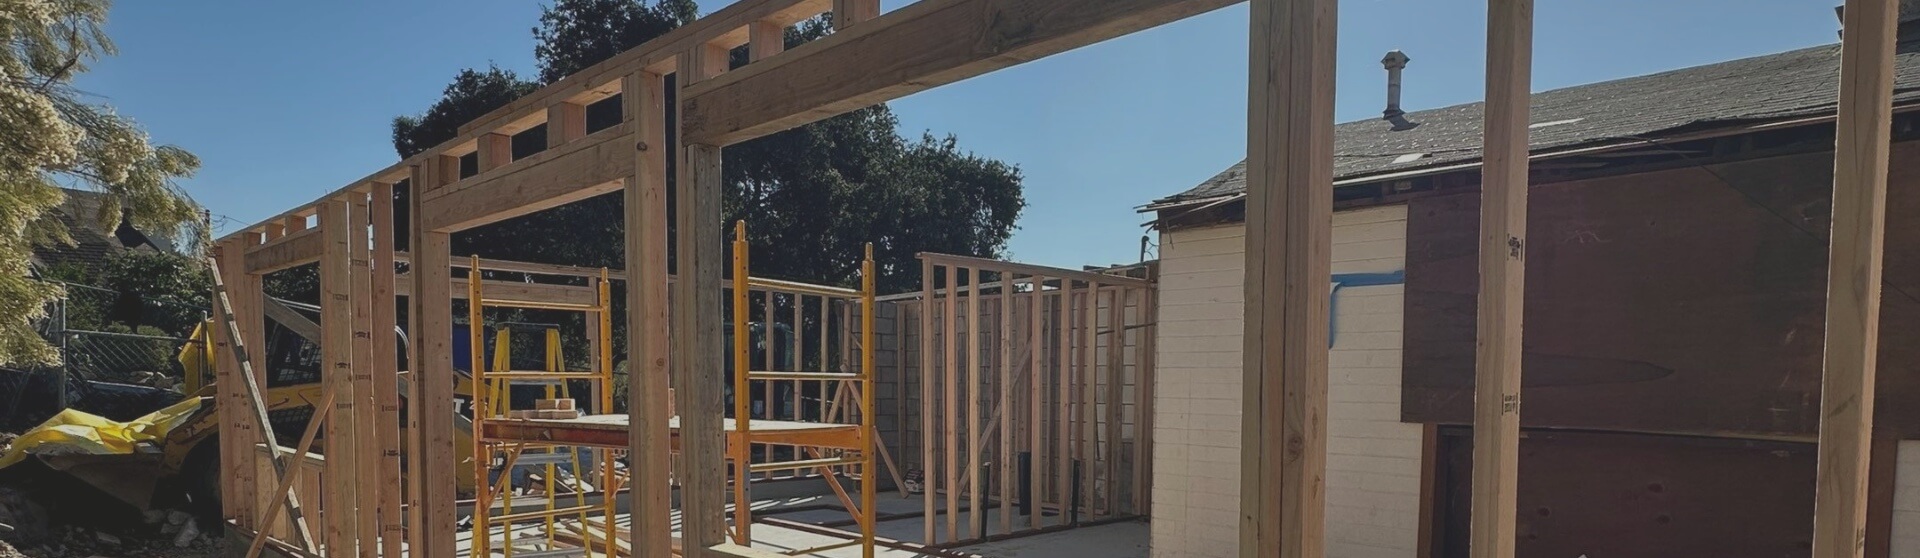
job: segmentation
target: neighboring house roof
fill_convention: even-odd
[[[1834,44],[1536,93],[1531,96],[1530,148],[1534,151],[1611,143],[1742,123],[1833,113],[1836,106],[1840,45]],[[1483,103],[1478,102],[1406,114],[1419,127],[1395,132],[1385,120],[1375,119],[1340,124],[1335,127],[1335,179],[1342,180],[1479,161]],[[1189,190],[1153,201],[1145,211],[1235,196],[1245,193],[1245,160]],[[1895,104],[1920,100],[1920,37],[1903,34],[1896,60]]]
[[[62,188],[66,200],[51,211],[53,217],[59,219],[75,242],[73,246],[59,245],[38,247],[34,250],[33,263],[40,267],[69,264],[93,268],[103,264],[110,255],[126,250],[143,248],[160,251],[172,251],[171,243],[162,238],[148,236],[117,216],[102,216],[102,209],[107,200],[107,195],[99,192]],[[102,217],[109,217],[117,224],[110,228]]]

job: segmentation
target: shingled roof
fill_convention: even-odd
[[[1839,45],[1834,44],[1548,91],[1532,94],[1530,148],[1535,151],[1598,145],[1731,125],[1831,113],[1835,110],[1838,83]],[[1338,124],[1335,129],[1335,179],[1342,180],[1479,161],[1483,102],[1408,113],[1406,118],[1421,125],[1407,131],[1393,131],[1387,121],[1375,119]],[[1240,195],[1245,191],[1245,160],[1184,192],[1155,200],[1146,211]],[[1920,37],[1903,34],[1896,61],[1895,104],[1920,100]]]

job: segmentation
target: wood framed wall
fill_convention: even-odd
[[[669,265],[691,286],[718,285],[722,275],[720,210],[723,147],[841,113],[1238,3],[1233,0],[921,0],[884,14],[874,0],[742,0],[666,35],[583,70],[463,126],[458,137],[306,204],[222,238],[251,276],[322,260],[329,302],[355,304],[354,253],[364,254],[366,231],[344,231],[378,185],[408,182],[411,229],[386,233],[407,238],[413,262],[409,313],[413,345],[408,386],[421,410],[401,439],[414,455],[403,483],[409,504],[406,537],[414,554],[451,555],[455,522],[449,234],[624,189],[629,200],[628,265],[633,345],[644,377],[633,383],[631,453],[647,456],[636,464],[633,540],[666,541],[664,444],[666,370],[674,370],[685,448],[680,465],[687,556],[752,556],[754,552],[723,544],[720,336],[724,319],[717,289],[695,288],[667,303]],[[1243,456],[1246,502],[1240,547],[1245,556],[1318,556],[1321,548],[1321,486],[1325,456],[1325,347],[1331,174],[1332,83],[1336,0],[1252,0],[1249,135],[1247,383]],[[1835,274],[1863,287],[1829,295],[1850,304],[1873,298],[1886,153],[1886,87],[1894,0],[1849,0],[1841,123],[1837,208],[1847,208],[1846,235],[1835,234]],[[1859,495],[1870,415],[1854,412],[1823,426],[1821,502],[1851,508]],[[1859,326],[1834,335],[1827,373],[1835,409],[1870,400],[1873,336],[1871,308],[1836,315]],[[379,526],[381,502],[335,508],[324,532],[334,552],[399,532]],[[379,394],[341,379],[329,435],[378,434]],[[1518,35],[1526,0],[1494,0],[1492,39],[1515,64],[1528,59]],[[327,307],[328,363],[353,369],[354,311]],[[833,10],[837,33],[791,50],[780,49],[773,30]],[[668,262],[664,186],[666,156],[679,157],[677,261]],[[622,124],[588,133],[581,107],[618,93],[627,101]],[[550,127],[548,150],[513,160],[500,138],[541,125]],[[678,76],[678,152],[668,153],[661,78]],[[397,475],[393,467],[329,463],[328,474]],[[242,532],[257,525],[248,506],[235,502],[226,510]],[[1820,528],[1840,542],[1852,514],[1836,514]],[[461,177],[457,160],[470,153],[482,159],[480,173]],[[726,52],[750,44],[749,64],[728,69]],[[1495,122],[1524,124],[1524,107],[1507,104]],[[1488,84],[1524,89],[1524,72],[1490,79]],[[664,545],[642,545],[638,556],[665,557]],[[666,365],[668,315],[672,318],[673,366]],[[330,505],[374,494],[330,493]],[[358,331],[383,331],[370,311]],[[1485,333],[1518,337],[1511,321]],[[1843,555],[1832,542],[1822,545],[1822,555]],[[230,444],[225,457],[254,455]]]
[[[902,402],[919,416],[903,425],[900,454],[906,462],[919,464],[925,476],[924,544],[948,546],[1001,537],[1144,516],[1150,479],[1144,470],[1152,452],[1148,421],[1152,398],[1153,266],[1096,273],[944,254],[924,253],[919,257],[931,272],[917,296],[901,295],[892,301],[899,315],[915,317],[923,326],[902,334],[900,343],[922,347],[911,365],[895,365],[900,381],[922,387]]]

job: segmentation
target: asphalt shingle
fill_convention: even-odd
[[[1733,124],[1831,113],[1836,105],[1840,45],[1834,44],[1535,93],[1531,99],[1530,148],[1535,151],[1598,144]],[[1480,160],[1482,102],[1407,113],[1408,119],[1421,125],[1408,131],[1392,131],[1389,123],[1378,118],[1336,125],[1335,131],[1335,178],[1341,180]],[[1242,194],[1245,190],[1245,161],[1241,162],[1189,190],[1153,201],[1152,207]],[[1896,63],[1895,103],[1920,100],[1920,40],[1908,38],[1899,45]]]

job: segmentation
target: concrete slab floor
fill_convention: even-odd
[[[1143,521],[1130,521],[1040,534],[961,547],[953,549],[985,558],[1145,558],[1148,554],[1148,525]],[[755,501],[756,517],[773,517],[807,523],[840,521],[851,519],[847,513],[838,509],[815,509],[781,512],[788,509],[838,504],[832,495]],[[810,548],[846,540],[841,538],[756,522],[752,530],[755,547],[777,552]],[[876,536],[910,542],[921,542],[925,524],[920,516],[879,522]],[[895,493],[882,493],[877,501],[879,514],[918,513],[924,508],[918,498],[902,499]],[[541,547],[544,535],[540,524],[525,524],[514,529],[515,540],[524,541],[519,547],[523,551]],[[856,558],[861,555],[858,546],[805,555],[826,558]],[[876,556],[887,558],[912,558],[932,555],[883,547],[876,550]],[[981,519],[990,535],[1000,533],[999,508],[991,508]],[[471,532],[457,533],[461,556],[468,558]],[[1027,516],[1017,515],[1012,518],[1016,529],[1030,528]],[[958,520],[961,531],[969,531],[971,518],[963,511]],[[496,556],[502,556],[497,547],[505,532],[497,527],[493,532]],[[936,523],[936,535],[946,538],[944,519]],[[627,515],[619,515],[615,521],[623,530],[629,525]],[[1042,525],[1050,525],[1060,521],[1056,516],[1043,516]],[[676,511],[673,526],[676,537],[680,526]]]

